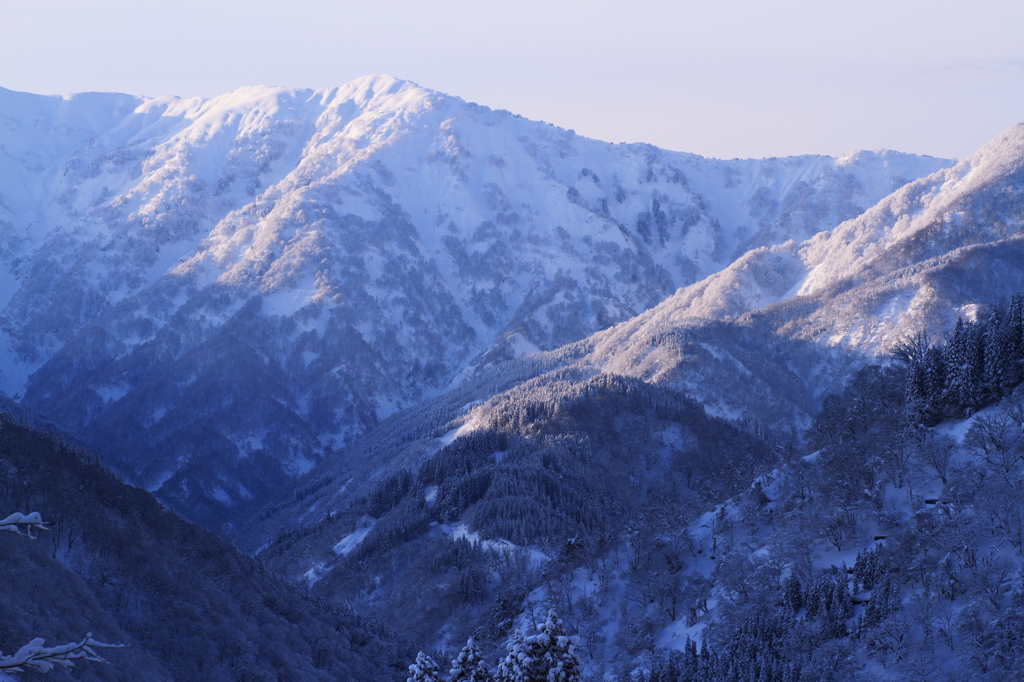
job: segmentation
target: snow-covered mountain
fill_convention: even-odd
[[[986,314],[986,308],[1024,290],[1024,123],[1008,129],[967,160],[902,187],[859,216],[805,240],[752,249],[718,273],[682,289],[657,306],[625,322],[557,352],[561,366],[633,377],[682,390],[703,400],[709,409],[726,416],[799,423],[815,411],[793,403],[790,397],[835,392],[855,359],[831,348],[847,350],[870,358],[923,331],[933,341],[949,333],[959,316],[969,319]],[[752,350],[746,338],[762,338]],[[803,391],[790,390],[804,381]]]
[[[859,216],[807,240],[751,250],[722,271],[680,291],[654,309],[604,336],[608,356],[611,344],[623,348],[626,340],[674,328],[686,319],[737,319],[764,318],[786,335],[873,353],[883,352],[901,339],[923,331],[936,340],[951,329],[958,315],[972,319],[981,304],[992,304],[1024,289],[1024,123],[1006,130],[967,160],[906,185]]]
[[[944,160],[887,152],[858,152],[839,159],[823,157],[720,161],[638,145],[612,145],[380,75],[324,91],[247,87],[210,100],[99,94],[46,97],[0,90],[0,363],[4,391],[106,451],[135,480],[212,524],[226,508],[298,473],[393,412],[440,391],[473,366],[571,342],[645,311],[678,289],[719,271],[748,248],[807,238],[859,214],[895,189],[950,164]]]
[[[266,604],[230,598],[212,612],[253,613],[263,629],[229,636],[232,651],[298,641],[272,668],[400,669],[392,632],[365,639],[338,601],[389,625],[423,649],[455,650],[472,634],[492,661],[549,606],[556,606],[582,644],[590,679],[675,679],[685,669],[706,679],[874,679],[882,677],[1001,679],[1001,670],[1020,671],[1024,602],[1020,586],[1024,410],[1016,367],[1024,350],[1021,298],[939,349],[918,343],[886,368],[867,364],[874,354],[921,330],[938,339],[959,316],[989,316],[989,305],[1024,289],[1024,126],[1015,126],[962,164],[887,152],[755,161],[719,161],[637,145],[610,145],[378,75],[322,92],[250,87],[209,101],[99,94],[47,97],[0,91],[0,381],[21,403],[3,431],[8,466],[0,479],[9,506],[38,502],[57,523],[53,546],[15,556],[11,575],[61,582],[121,639],[151,634],[154,617],[172,634],[187,620],[166,597],[205,580],[138,581],[138,565],[212,558],[254,585]],[[146,492],[125,488],[82,452],[18,424],[28,409],[73,432],[162,499],[259,555],[252,565],[165,513]],[[292,601],[265,570],[307,587],[317,599]],[[206,668],[206,657],[163,654],[168,669]],[[150,527],[115,538],[125,519],[143,519]],[[202,641],[223,640],[224,624],[206,624]],[[162,669],[146,645],[136,670]],[[24,638],[52,619],[48,616],[9,633]],[[286,633],[283,608],[309,637]],[[688,636],[716,647],[697,658]],[[19,595],[16,613],[46,601]]]
[[[796,640],[839,641],[866,653],[836,658],[843,671],[832,679],[854,679],[850,667],[886,665],[885,650],[873,650],[878,623],[904,609],[917,609],[920,594],[947,609],[948,652],[927,651],[923,634],[940,616],[887,623],[903,650],[941,657],[942,665],[997,670],[1006,651],[971,636],[1003,627],[991,615],[972,623],[974,612],[998,613],[1012,603],[1007,576],[1020,557],[1020,394],[978,419],[931,429],[915,417],[904,365],[873,366],[874,355],[922,330],[939,340],[959,316],[979,316],[1024,287],[1024,126],[1015,126],[963,163],[908,184],[861,215],[804,241],[753,249],[726,268],[629,320],[557,349],[479,368],[451,390],[392,417],[296,484],[237,537],[278,572],[383,618],[396,619],[410,604],[422,616],[408,626],[411,637],[443,646],[472,632],[496,638],[495,611],[527,618],[534,604],[553,603],[574,611],[578,631],[590,641],[593,670],[647,665],[656,645],[682,649],[688,636],[764,663],[764,650],[790,651]],[[961,589],[943,587],[953,557],[972,537],[934,532],[934,545],[918,545],[929,526],[965,529],[984,529],[996,598],[953,604]],[[775,632],[762,619],[782,602],[786,578],[797,578],[817,601],[822,585],[840,585],[842,624],[823,634],[809,621],[816,609],[790,606],[779,627],[801,633],[790,643],[749,645],[753,633]],[[968,366],[995,350],[999,333],[1019,359],[1024,344],[1018,312],[995,315]],[[873,576],[904,571],[912,557],[920,573],[889,578],[887,594],[870,592]],[[817,679],[830,679],[810,649],[802,655]],[[951,396],[940,378],[936,392]],[[788,679],[777,671],[764,679]]]

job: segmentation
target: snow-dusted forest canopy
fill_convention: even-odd
[[[886,151],[725,162],[643,145],[610,145],[382,75],[328,89],[244,88],[211,100],[101,94],[46,97],[0,90],[0,508],[0,528],[39,537],[1,533],[0,674],[19,679],[31,655],[58,657],[63,641],[96,661],[74,668],[81,680],[619,680],[632,682],[1019,679],[1024,667],[1024,126],[1014,126],[961,163]]]

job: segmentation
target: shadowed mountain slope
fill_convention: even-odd
[[[164,509],[149,493],[123,484],[86,452],[68,445],[59,437],[23,425],[0,413],[0,505],[8,511],[39,511],[53,526],[35,541],[3,533],[0,569],[4,579],[0,594],[0,609],[5,615],[0,630],[0,647],[9,654],[35,637],[43,637],[49,645],[62,644],[92,632],[97,640],[130,644],[130,649],[108,650],[109,666],[81,663],[73,673],[77,680],[271,680],[404,679],[404,661],[411,654],[406,644],[382,627],[339,608],[317,602],[271,574],[219,538]]]

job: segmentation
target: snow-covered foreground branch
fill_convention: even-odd
[[[33,539],[36,537],[31,532],[33,528],[41,530],[49,530],[46,523],[42,520],[41,515],[37,512],[26,514],[15,512],[0,521],[0,531],[12,532],[17,534],[24,535]]]
[[[126,644],[109,644],[93,639],[91,632],[80,642],[73,642],[59,646],[47,647],[43,638],[35,638],[21,648],[13,655],[5,656],[0,651],[0,682],[18,682],[8,673],[20,673],[28,671],[48,672],[57,667],[74,668],[74,661],[79,660],[107,663],[105,659],[95,651],[101,648],[127,648]],[[0,531],[10,532],[36,539],[31,529],[49,530],[38,512],[32,512],[27,515],[15,512],[0,521]]]
[[[126,648],[125,644],[108,644],[94,639],[89,632],[81,642],[74,642],[48,648],[42,638],[33,639],[12,656],[4,656],[0,653],[0,682],[17,682],[7,673],[19,673],[28,671],[49,672],[58,666],[67,668],[74,667],[74,661],[81,660],[108,663],[96,650],[102,648]]]

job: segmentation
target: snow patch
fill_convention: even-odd
[[[121,385],[109,385],[96,388],[94,390],[101,398],[106,405],[117,401],[127,394],[129,389]]]
[[[336,555],[343,556],[347,555],[353,551],[366,536],[376,523],[375,519],[368,521],[366,525],[357,529],[343,538],[335,545],[333,549]]]
[[[481,539],[478,532],[472,531],[462,522],[454,525],[442,524],[438,528],[453,539],[465,539],[474,544],[478,544],[483,548],[507,553],[517,550],[527,550],[529,554],[529,562],[532,567],[539,567],[551,560],[547,554],[535,548],[522,547],[504,539],[493,540]]]
[[[530,341],[521,333],[516,333],[506,338],[514,358],[520,358],[530,354],[540,352],[541,349],[535,344]]]
[[[443,447],[449,445],[457,439],[471,432],[483,427],[483,421],[477,417],[474,417],[458,427],[447,432],[438,438],[438,446]]]

